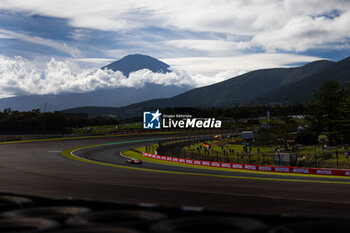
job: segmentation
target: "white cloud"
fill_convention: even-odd
[[[36,36],[32,36],[12,31],[3,29],[0,28],[0,33],[9,38],[16,39],[27,42],[45,46],[56,49],[56,50],[69,54],[74,57],[79,57],[80,55],[80,51],[75,47],[68,46],[67,44],[63,42],[59,42],[52,40],[43,38]]]
[[[189,40],[183,39],[185,40],[174,40],[166,41],[165,43],[169,45],[172,45],[178,48],[183,48],[191,50],[196,50],[200,51],[211,52],[211,54],[218,54],[227,53],[229,50],[232,54],[235,50],[236,52],[241,50],[250,48],[251,47],[250,42],[241,41],[237,42],[220,40]]]
[[[77,0],[73,1],[65,0],[52,0],[48,3],[44,0],[28,0],[24,1],[12,0],[0,0],[0,8],[12,11],[17,11],[56,17],[66,18],[71,26],[79,28],[88,28],[111,31],[132,31],[138,28],[148,28],[152,27],[195,32],[212,33],[224,33],[228,38],[233,35],[246,35],[252,38],[250,46],[258,46],[269,51],[280,49],[288,51],[304,51],[311,48],[318,48],[321,44],[334,43],[342,43],[349,39],[350,31],[349,27],[350,21],[350,1],[344,0],[282,0],[278,1],[264,0],[253,0],[249,1],[243,0],[169,0],[165,1],[151,0],[140,1],[136,0],[105,0],[95,1]],[[235,41],[219,42],[197,41],[201,43],[192,49],[207,50],[203,46],[215,47],[216,42],[220,48],[245,48],[246,44],[240,44]],[[176,47],[187,48],[199,38],[192,39],[184,38],[188,41],[173,41],[169,43]]]
[[[94,68],[83,70],[75,73],[71,67],[70,62],[58,61],[52,59],[47,63],[45,68],[41,68],[39,64],[27,60],[20,57],[11,58],[0,55],[0,98],[26,94],[56,94],[66,92],[82,93],[92,91],[99,88],[130,87],[141,88],[147,83],[154,83],[165,86],[170,85],[196,85],[185,72],[174,70],[174,72],[164,74],[158,73],[154,73],[147,69],[134,72],[127,78],[119,71],[115,72],[108,70],[102,70],[98,68]]]
[[[322,59],[322,58],[310,56],[287,54],[273,53],[268,54],[256,54],[242,55],[231,57],[191,57],[160,59],[164,62],[178,69],[185,70],[191,75],[196,75],[198,74],[207,76],[214,76],[220,73],[226,73],[229,71],[232,76],[238,75],[252,70],[268,68],[285,67],[289,66],[289,64],[298,63],[304,63]],[[215,77],[211,78],[215,81]]]
[[[114,61],[114,59],[104,58],[76,58],[78,59],[73,59],[73,61],[75,61],[85,63],[93,64],[104,65],[106,64]]]
[[[13,37],[5,33],[1,33],[0,31],[0,39],[13,39]]]
[[[77,0],[73,1],[65,0],[53,0],[49,2],[44,0],[28,0],[24,1],[4,0],[0,0],[0,9],[28,12],[32,14],[37,14],[54,17],[67,18],[71,26],[83,28],[90,28],[102,30],[123,30],[138,27],[143,20],[141,19],[133,19],[132,14],[142,7],[141,1],[125,1],[103,0],[98,2],[94,1]]]
[[[74,40],[79,41],[87,39],[90,39],[91,37],[91,36],[87,30],[81,29],[75,29],[72,33],[71,32],[69,37],[73,39]]]
[[[344,27],[346,25],[350,25],[350,15],[345,15],[344,17],[332,19],[324,17],[320,17],[302,16],[293,18],[281,28],[269,30],[261,33],[255,36],[252,43],[261,46],[267,50],[272,51],[278,49],[283,49],[289,51],[304,51],[311,48],[316,48],[328,43],[335,42],[340,42],[344,39],[350,39],[350,31],[348,26]]]

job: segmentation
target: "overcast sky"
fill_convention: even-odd
[[[220,81],[256,69],[298,65],[321,59],[340,60],[350,55],[350,1],[346,0],[190,0],[102,0],[95,1],[78,0],[0,0],[0,92],[0,97],[31,93],[59,93],[62,89],[56,89],[57,83],[50,83],[55,75],[64,73],[67,77],[61,81],[69,91],[70,84],[64,83],[74,79],[77,86],[80,80],[87,80],[84,74],[97,72],[95,69],[129,54],[146,54],[168,63],[181,74],[180,78],[170,78],[168,82],[187,78],[187,82],[193,82],[193,86],[200,86]],[[51,88],[42,89],[35,88],[35,82],[47,79],[43,85],[51,84]],[[91,88],[79,89],[81,93],[95,88]],[[24,88],[30,84],[34,88]]]

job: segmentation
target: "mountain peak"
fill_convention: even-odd
[[[125,56],[121,59],[103,67],[101,68],[104,69],[109,69],[115,71],[121,71],[127,78],[131,72],[134,72],[143,69],[148,69],[156,73],[164,73],[171,72],[169,69],[170,66],[167,64],[147,55],[137,54],[133,54]]]

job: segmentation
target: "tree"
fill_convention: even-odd
[[[340,115],[338,121],[337,119],[337,123],[339,126],[341,131],[342,137],[342,141],[349,142],[350,142],[350,81],[346,86],[344,90],[344,94],[343,103],[340,105],[338,110]]]
[[[280,119],[275,121],[272,127],[267,128],[261,127],[258,131],[258,137],[261,139],[270,141],[278,144],[283,146],[285,150],[288,150],[288,140],[291,139],[296,139],[296,134],[294,134],[297,128],[297,124],[295,120],[291,118],[286,114],[285,115],[280,118]]]
[[[334,81],[325,81],[314,93],[316,100],[311,106],[311,112],[310,116],[311,126],[311,130],[318,135],[322,133],[328,136],[330,142],[334,143],[339,140],[341,136],[339,120],[341,115],[341,111],[340,110],[344,100],[344,90],[340,87],[338,82]]]

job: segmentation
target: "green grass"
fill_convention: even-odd
[[[197,159],[201,158],[201,160],[214,160],[225,161],[229,158],[229,162],[240,163],[258,163],[262,164],[264,159],[265,164],[272,164],[273,160],[272,156],[268,156],[268,154],[274,154],[275,148],[266,146],[264,147],[260,147],[260,153],[257,152],[257,147],[253,147],[251,153],[251,158],[248,157],[247,153],[243,152],[243,159],[241,156],[243,149],[243,145],[235,144],[230,144],[223,142],[222,144],[223,146],[217,144],[219,141],[212,141],[208,143],[211,144],[213,148],[212,152],[211,149],[209,155],[204,153],[206,149],[203,146],[203,143],[198,143],[191,146],[192,151],[187,147],[182,148],[185,150],[186,155],[190,155]],[[233,154],[229,153],[224,154],[224,150],[228,151],[231,149],[235,150]],[[193,150],[193,148],[200,148],[201,145],[202,147],[199,151],[201,153],[200,157],[197,149]],[[263,152],[266,156],[263,158],[262,154]],[[237,153],[239,154],[237,157]]]
[[[237,152],[242,152],[243,150],[244,145],[238,144],[239,143],[234,144],[230,144],[233,142],[227,141],[210,141],[209,144],[211,144],[215,151],[217,151],[221,153],[223,153],[223,149],[225,150],[234,149],[236,153]],[[301,155],[314,154],[317,150],[317,154],[321,154],[323,152],[321,146],[307,145],[309,146],[304,146],[300,147],[296,153],[300,154]],[[259,146],[260,150],[260,153],[270,154],[274,154],[275,153],[275,149],[277,148],[284,149],[280,146]],[[251,150],[252,155],[257,154],[258,152],[258,147],[253,145],[252,146],[252,152]],[[204,152],[203,143],[198,143],[191,146],[196,148],[202,146],[201,152]],[[334,147],[329,150],[327,150],[324,152],[335,153],[336,149],[335,147]],[[348,150],[346,149],[338,149],[338,153],[343,153]],[[185,147],[186,150],[188,150],[188,147]]]
[[[252,143],[251,158],[249,158],[248,154],[244,152],[242,159],[241,154],[244,147],[238,140],[216,140],[207,142],[212,146],[213,150],[210,150],[209,154],[205,154],[206,149],[201,142],[190,146],[190,148],[186,147],[183,148],[183,154],[191,157],[195,159],[215,161],[225,162],[242,163],[262,164],[269,165],[274,165],[275,148],[279,148],[283,151],[281,146],[259,146],[260,151],[258,154],[258,147],[253,144]],[[315,152],[317,155],[317,167],[332,168],[336,168],[336,149],[338,152],[338,168],[350,168],[350,159],[345,159],[344,153],[349,149],[332,147],[330,150],[323,151],[321,146],[309,145],[305,146],[300,146],[296,152],[288,151],[291,153],[298,153],[298,166],[311,167],[315,167]],[[234,154],[228,153],[229,149],[234,149]],[[226,150],[226,155],[224,155],[224,150]],[[248,146],[248,153],[250,150]],[[238,151],[239,156],[236,155]],[[262,156],[263,152],[265,156]]]

